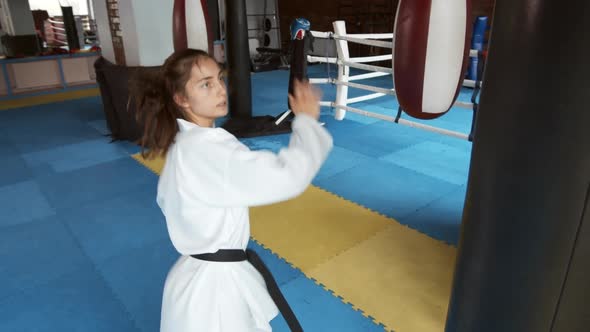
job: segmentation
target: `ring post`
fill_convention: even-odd
[[[337,52],[339,60],[338,63],[338,81],[343,82],[348,82],[349,71],[349,67],[342,63],[349,60],[349,51],[347,41],[343,40],[335,40],[337,48]],[[342,85],[338,85],[337,88],[335,104],[342,106],[347,106],[348,94],[348,86]],[[342,36],[346,35],[346,27],[344,21],[335,21],[333,24],[335,34]],[[341,108],[336,108],[335,115],[336,120],[343,120],[347,111]]]

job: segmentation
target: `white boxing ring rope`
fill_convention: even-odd
[[[351,81],[386,76],[394,74],[392,68],[370,65],[364,63],[388,60],[392,60],[392,54],[366,57],[348,57],[348,42],[352,42],[367,45],[392,49],[394,43],[374,39],[393,39],[393,33],[367,34],[347,34],[344,21],[337,21],[333,23],[335,32],[325,32],[309,31],[315,38],[335,39],[339,57],[306,56],[308,62],[338,64],[338,78],[312,78],[308,81],[313,84],[332,84],[337,85],[336,102],[322,101],[320,105],[334,108],[336,110],[335,119],[343,120],[347,111],[362,115],[426,130],[462,139],[469,140],[469,134],[461,133],[395,117],[366,111],[348,106],[350,104],[373,99],[388,95],[396,96],[395,89],[380,88],[363,84],[351,83]],[[348,87],[374,92],[374,93],[348,99]],[[355,68],[370,71],[370,73],[349,76],[349,68]],[[459,107],[473,109],[473,103],[457,101],[453,105]],[[475,81],[465,80],[463,86],[475,86]],[[478,50],[470,50],[470,57],[478,57]],[[283,115],[276,123],[280,123],[287,115]]]
[[[332,107],[337,108],[343,109],[347,111],[363,115],[368,117],[372,117],[391,122],[396,122],[408,126],[438,133],[453,137],[468,140],[470,135],[466,134],[457,132],[416,122],[407,120],[400,118],[396,121],[395,117],[385,115],[362,110],[342,105],[337,105],[333,104]]]

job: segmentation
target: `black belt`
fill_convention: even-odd
[[[251,250],[229,249],[221,249],[214,253],[210,253],[191,255],[191,257],[201,260],[216,262],[232,262],[249,261],[261,274],[265,282],[270,295],[289,326],[291,331],[303,331],[295,315],[284,297],[271,273],[264,263],[260,258],[257,253]]]

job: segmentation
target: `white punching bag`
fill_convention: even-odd
[[[455,102],[463,81],[469,58],[471,31],[471,0],[400,0],[394,25],[393,62],[393,74],[395,91],[402,110],[410,116],[421,119],[433,119],[445,114]]]
[[[213,54],[213,42],[212,33],[206,0],[175,0],[173,10],[173,42],[175,51],[188,48],[200,49]]]

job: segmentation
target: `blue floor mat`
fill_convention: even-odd
[[[108,129],[107,123],[105,119],[101,119],[97,120],[94,120],[87,123],[88,125],[96,130],[101,134],[106,136],[110,135],[111,131]]]
[[[444,196],[417,211],[398,220],[404,224],[408,224],[420,230],[424,233],[432,237],[443,241],[452,245],[458,245],[458,241],[459,237],[466,192],[466,186],[462,186]]]
[[[55,125],[61,122],[66,121],[74,122],[79,120],[76,114],[90,113],[83,116],[87,117],[96,112],[92,108],[88,108],[84,111],[78,112],[72,111],[78,109],[77,104],[82,103],[89,103],[89,101],[84,99],[79,99],[74,101],[66,101],[26,107],[11,109],[0,112],[0,129],[12,128],[16,129],[31,126],[45,125],[49,123]],[[33,119],[36,121],[31,121]]]
[[[321,121],[325,122],[325,127],[330,133],[333,137],[335,145],[338,145],[339,141],[344,138],[347,138],[356,136],[363,132],[368,125],[354,121],[346,120],[337,120],[332,117],[326,116],[321,117]]]
[[[46,195],[53,207],[60,209],[73,208],[88,202],[97,201],[101,201],[118,194],[126,192],[131,188],[137,185],[151,183],[155,186],[157,182],[157,176],[131,158],[124,158],[74,171],[65,172],[39,177],[38,181],[42,190]]]
[[[0,134],[0,159],[2,163],[2,172],[0,172],[0,187],[6,185],[13,184],[27,180],[33,175],[20,153],[16,148],[14,144],[10,142]]]
[[[334,146],[326,161],[322,166],[315,178],[316,182],[322,179],[328,178],[358,165],[369,162],[372,159],[360,153],[349,150],[338,146]]]
[[[32,179],[25,181],[0,187],[0,202],[2,202],[2,212],[0,218],[0,227],[26,223],[36,219],[54,215],[55,211],[43,193],[38,183]]]
[[[12,155],[6,156],[4,155],[1,160],[2,164],[2,172],[0,172],[0,187],[7,185],[14,184],[27,180],[31,177],[33,173],[29,169],[25,160],[18,155]]]
[[[5,138],[11,141],[21,153],[25,153],[52,148],[67,144],[74,144],[84,140],[90,140],[103,137],[100,133],[88,125],[89,122],[103,118],[100,101],[95,98],[85,98],[81,99],[9,110],[0,112],[0,130]]]
[[[72,100],[68,100],[61,103],[62,107],[57,108],[59,111],[65,113],[68,117],[77,119],[81,121],[86,123],[91,121],[100,119],[104,119],[104,112],[101,97],[99,96],[93,96],[84,98]]]
[[[179,256],[168,239],[154,243],[148,244],[140,248],[129,250],[98,264],[99,272],[112,290],[118,300],[125,305],[126,312],[130,313],[131,318],[143,332],[159,332],[163,288],[167,274]]]
[[[281,290],[298,319],[302,327],[306,331],[337,331],[341,332],[380,331],[384,331],[384,328],[365,317],[360,312],[353,309],[350,305],[345,303],[339,298],[316,284],[311,280],[302,276],[290,282],[282,287]],[[289,331],[285,321],[279,316],[272,321],[273,330],[278,332]]]
[[[425,141],[400,150],[381,157],[380,159],[415,171],[435,178],[455,184],[461,185],[466,183],[469,169],[470,154],[462,150],[441,143]]]
[[[128,141],[116,141],[112,143],[115,144],[126,151],[130,155],[135,154],[141,152],[141,146],[135,143]]]
[[[58,147],[64,145],[80,143],[80,141],[98,139],[104,137],[84,123],[77,121],[66,121],[58,124],[52,124],[34,125],[27,127],[14,128],[6,130],[6,135],[21,153],[25,153],[39,151]]]
[[[27,224],[0,228],[0,281],[0,300],[18,292],[23,291],[46,284],[82,265],[90,265],[88,260],[69,231],[57,217],[47,217]]]
[[[331,124],[330,130],[335,130],[339,133],[335,136],[334,143],[336,145],[363,154],[369,157],[376,158],[384,156],[422,141],[422,137],[410,132],[413,128],[401,127],[393,123],[383,122],[380,122],[366,125],[362,128],[349,132],[345,135],[340,133],[339,123]]]
[[[73,144],[65,145],[45,150],[23,154],[23,157],[30,167],[33,168],[41,166],[45,169],[49,166],[55,172],[64,172],[71,171],[87,167],[114,160],[128,157],[128,153],[116,144],[109,144],[110,139],[106,138],[91,140]]]
[[[447,193],[456,189],[457,185],[415,172],[409,169],[397,166],[387,162],[376,160],[371,160],[331,177],[315,181],[318,186],[352,201],[388,216],[399,220],[423,207]]]
[[[106,283],[91,266],[82,266],[40,287],[33,288],[5,299],[0,300],[0,331],[29,331],[44,332],[67,331],[102,332],[130,332],[139,331],[129,317],[121,303],[115,299]]]
[[[69,226],[87,255],[96,263],[118,255],[129,250],[142,247],[169,238],[164,218],[155,200],[156,194],[156,182],[128,188],[123,192],[103,200],[97,200],[60,212],[60,216]]]
[[[260,244],[255,241],[250,241],[248,245],[248,249],[255,251],[260,257],[271,272],[278,285],[282,286],[291,281],[304,275],[300,270],[294,268],[288,263],[273,253],[269,250],[264,248]]]

